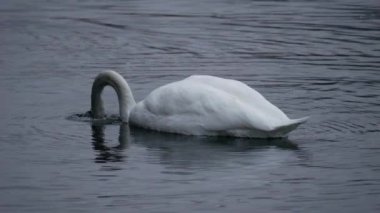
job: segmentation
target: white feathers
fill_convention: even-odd
[[[262,138],[279,137],[284,137],[301,123],[305,122],[307,118],[295,120],[291,120],[279,109],[268,101],[259,93],[245,84],[235,80],[225,79],[212,76],[204,76],[199,75],[189,77],[183,80],[171,83],[158,88],[151,92],[146,99],[134,105],[130,112],[129,121],[134,124],[143,127],[159,131],[192,135],[227,135],[239,137],[258,137]]]

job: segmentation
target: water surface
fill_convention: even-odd
[[[355,1],[351,0],[312,1],[300,0],[279,1],[217,0],[176,1],[160,0],[103,1],[87,0],[50,1],[4,0],[0,6],[0,145],[0,212],[255,212],[380,212],[380,92],[380,3],[376,0]],[[293,132],[288,139],[278,140],[239,139],[215,137],[192,137],[159,133],[116,123],[105,125],[74,121],[67,117],[88,111],[91,83],[98,72],[110,68],[119,71],[128,81],[138,101],[158,86],[195,74],[207,74],[240,80],[255,88],[292,118],[311,115],[310,121]],[[117,97],[110,88],[105,90],[107,114],[117,114]]]

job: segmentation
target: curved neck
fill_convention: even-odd
[[[105,116],[102,98],[101,97],[102,92],[105,86],[111,86],[116,91],[119,103],[119,109],[120,117],[123,122],[128,122],[129,117],[129,113],[136,103],[130,88],[125,80],[121,75],[116,72],[111,70],[108,70],[101,73],[96,77],[92,86],[91,99],[91,110],[93,118],[101,118]]]

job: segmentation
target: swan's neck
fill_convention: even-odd
[[[128,122],[130,110],[134,107],[136,103],[130,88],[125,80],[121,75],[114,71],[108,70],[101,73],[96,77],[92,87],[91,100],[91,113],[94,118],[101,118],[105,116],[102,98],[101,97],[102,92],[105,86],[109,86],[113,87],[117,94],[118,99],[119,103],[119,109],[120,117],[123,122]]]

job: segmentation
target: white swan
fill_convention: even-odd
[[[123,122],[128,122],[146,128],[159,131],[192,135],[226,135],[240,137],[247,137],[268,138],[283,137],[296,128],[300,124],[306,121],[307,117],[299,119],[289,119],[282,111],[267,100],[259,93],[245,84],[239,81],[204,75],[194,75],[183,80],[167,84],[156,89],[148,95],[146,99],[136,103],[132,93],[127,83],[121,75],[116,72],[109,70],[101,73],[97,76],[92,86],[91,103],[91,115],[95,118],[101,118],[105,116],[101,96],[104,87],[108,85],[113,87],[116,91],[118,97],[120,117]]]

